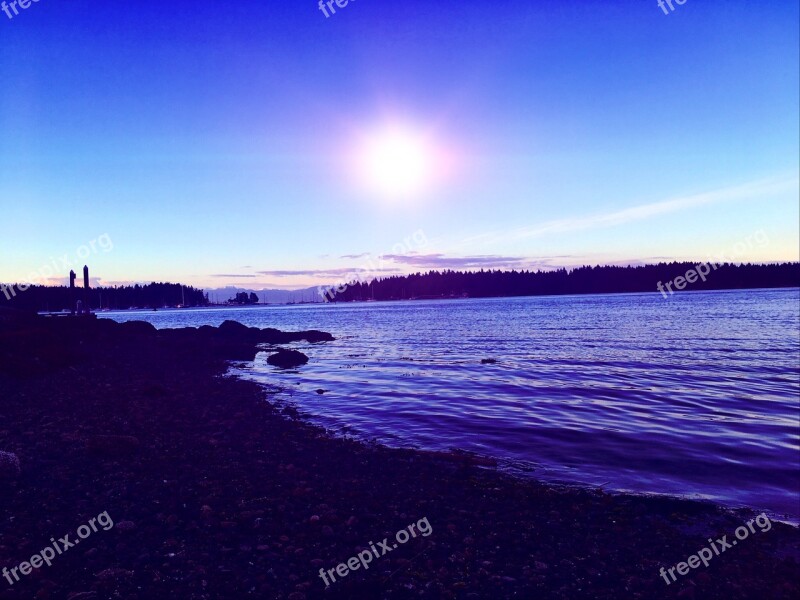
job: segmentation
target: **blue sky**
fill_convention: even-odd
[[[354,268],[381,268],[385,273],[441,267],[548,267],[730,256],[735,245],[762,229],[770,242],[748,247],[738,260],[798,260],[800,251],[798,3],[690,0],[666,16],[653,0],[531,2],[527,1],[355,0],[326,19],[314,0],[168,3],[145,1],[128,6],[98,1],[40,0],[10,19],[0,12],[0,203],[4,225],[0,241],[0,281],[14,281],[107,233],[114,250],[94,252],[87,260],[102,282],[172,280],[204,286],[297,287],[338,280]],[[348,171],[357,136],[369,136],[387,123],[400,123],[409,131],[424,132],[434,148],[455,157],[455,167],[412,198],[391,200],[355,185]]]

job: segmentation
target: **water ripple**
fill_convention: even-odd
[[[508,468],[550,480],[596,485],[606,484],[605,488],[706,497],[733,506],[745,505],[796,518],[800,516],[798,458],[798,401],[800,397],[800,290],[685,293],[666,301],[658,294],[642,294],[288,307],[145,315],[157,326],[216,324],[229,317],[253,326],[328,330],[339,339],[323,345],[297,344],[312,360],[295,374],[280,373],[268,365],[264,354],[242,374],[285,389],[277,396],[323,426],[396,445],[437,449],[461,448],[497,457]],[[480,364],[485,357],[497,360],[495,364]]]

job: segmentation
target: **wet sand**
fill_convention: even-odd
[[[668,586],[659,574],[709,545],[707,539],[729,536],[752,516],[693,501],[608,494],[600,490],[565,489],[513,478],[469,457],[389,449],[336,438],[301,420],[290,408],[276,409],[258,384],[225,376],[230,361],[251,361],[259,349],[302,338],[325,344],[326,334],[311,331],[294,335],[227,324],[220,328],[157,331],[144,323],[118,324],[108,320],[21,318],[0,313],[0,450],[19,456],[21,473],[0,472],[0,567],[11,569],[60,538],[106,510],[116,526],[96,532],[12,586],[0,577],[0,599],[60,598],[84,599],[399,598],[793,598],[800,592],[800,535],[796,528],[775,522],[769,532],[760,531]],[[413,539],[326,587],[318,570],[334,568],[368,546],[426,517],[433,533]]]

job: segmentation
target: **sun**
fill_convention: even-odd
[[[439,160],[433,142],[426,136],[407,127],[394,125],[384,127],[363,136],[356,156],[356,173],[361,185],[368,193],[375,194],[387,199],[406,199],[416,197],[430,190],[435,182]]]

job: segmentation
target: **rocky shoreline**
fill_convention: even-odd
[[[251,361],[267,344],[287,367],[302,363],[302,358],[277,351],[278,345],[301,339],[317,344],[333,338],[321,331],[290,333],[226,323],[218,328],[160,330],[141,322],[119,324],[104,319],[38,318],[2,313],[0,322],[0,463],[0,568],[13,569],[56,539],[106,510],[116,526],[96,533],[12,585],[0,577],[0,599],[118,599],[361,598],[794,598],[800,593],[800,535],[795,527],[777,523],[667,586],[658,569],[675,565],[708,544],[706,539],[732,533],[752,517],[699,502],[560,488],[512,478],[465,456],[395,450],[336,438],[267,402],[266,392],[255,383],[225,376],[229,361]],[[327,587],[318,571],[334,567],[422,518],[431,524],[431,534],[415,538]]]

